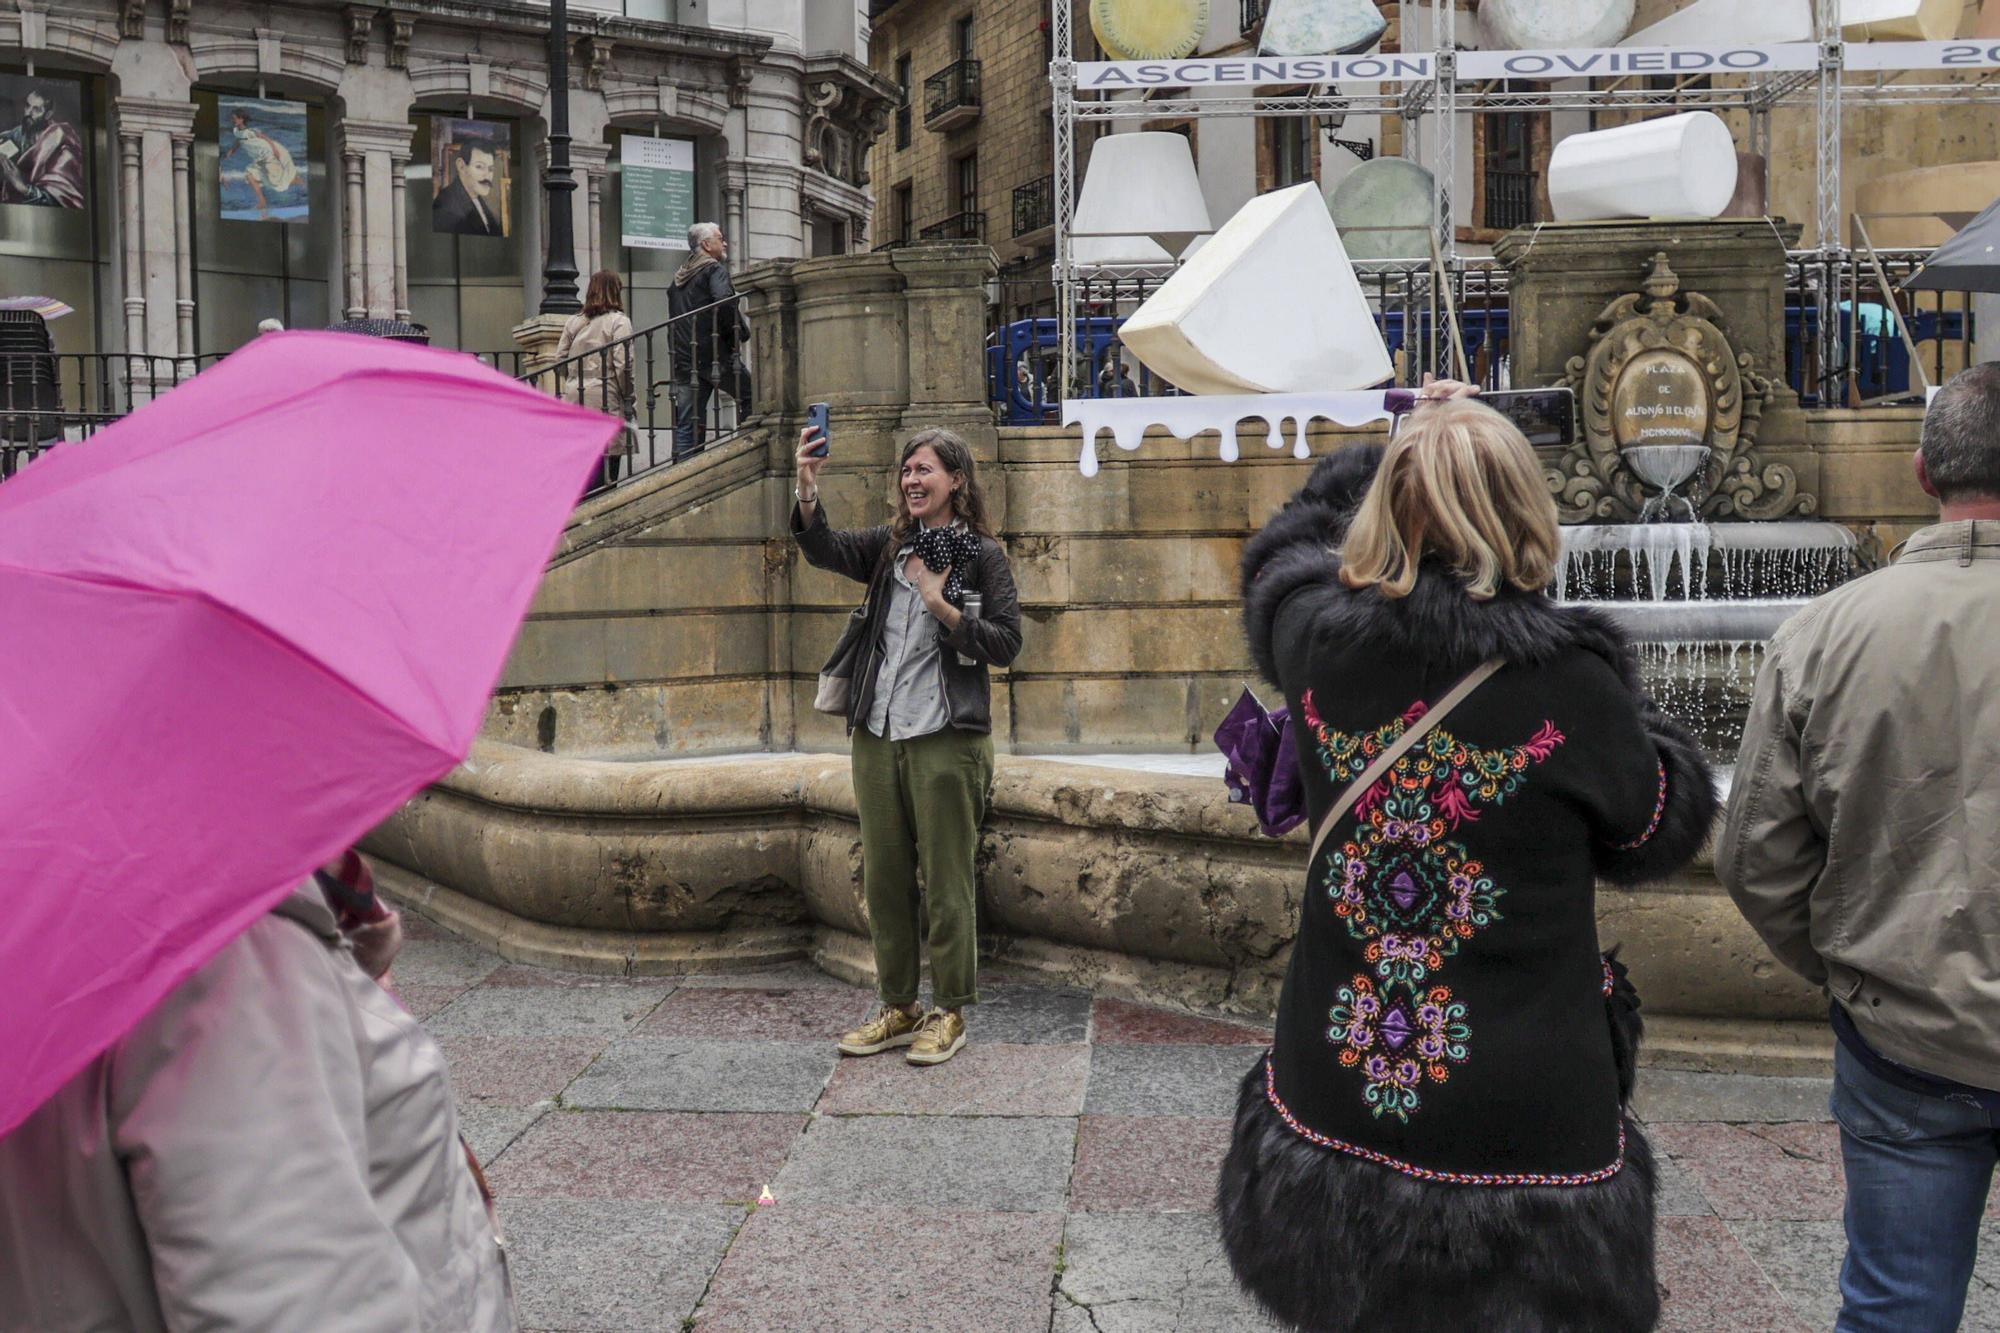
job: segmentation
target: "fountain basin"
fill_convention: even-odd
[[[1809,599],[1760,599],[1639,602],[1615,600],[1588,604],[1615,621],[1630,640],[1639,643],[1692,643],[1721,642],[1738,643],[1768,640],[1786,620],[1809,604]]]
[[[1817,521],[1713,523],[1582,524],[1562,528],[1563,552],[1553,592],[1559,600],[1592,600],[1625,595],[1620,574],[1628,570],[1632,594],[1664,602],[1676,586],[1680,599],[1707,599],[1711,566],[1719,572],[1721,597],[1800,598],[1814,596],[1844,581],[1853,571],[1857,536],[1842,524]]]

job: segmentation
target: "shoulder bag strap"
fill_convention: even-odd
[[[1496,657],[1485,662],[1467,675],[1375,759],[1344,791],[1314,832],[1307,863],[1310,870],[1331,831],[1367,791],[1387,774],[1390,768],[1473,692],[1505,664]]]

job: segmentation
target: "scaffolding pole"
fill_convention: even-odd
[[[1054,206],[1055,251],[1054,276],[1057,294],[1060,401],[1072,398],[1072,377],[1076,348],[1073,244],[1072,240],[1075,200],[1075,137],[1076,117],[1073,15],[1073,0],[1051,0],[1052,59],[1049,72],[1053,93],[1052,191]]]
[[[1841,33],[1839,0],[1817,0],[1817,23],[1820,42],[1820,65],[1816,96],[1816,220],[1822,272],[1817,297],[1820,402],[1824,405],[1840,361],[1842,344],[1839,327],[1839,280],[1842,245],[1842,75],[1844,55]]]

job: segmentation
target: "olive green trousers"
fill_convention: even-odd
[[[888,1005],[907,1005],[919,999],[921,910],[927,899],[933,1005],[950,1010],[977,1002],[976,857],[981,826],[988,807],[994,767],[992,738],[949,728],[909,741],[884,741],[861,726],[852,734],[852,770],[863,848],[863,883],[881,1000]]]

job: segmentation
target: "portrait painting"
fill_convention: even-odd
[[[81,85],[73,80],[0,74],[0,203],[78,209],[85,207],[86,157]]]
[[[432,118],[433,231],[452,235],[503,238],[510,233],[511,171],[511,126],[505,123],[442,117]]]
[[[227,96],[218,99],[218,174],[221,218],[228,221],[293,223],[309,221],[309,157],[306,103]]]

